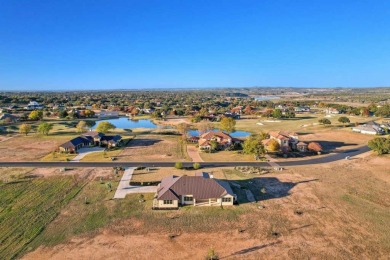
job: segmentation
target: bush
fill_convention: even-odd
[[[176,162],[175,164],[175,168],[178,169],[183,169],[183,163],[181,162]]]
[[[201,168],[201,165],[198,163],[194,163],[193,166],[194,169],[197,170]]]

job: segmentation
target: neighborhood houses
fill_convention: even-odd
[[[195,176],[189,176],[185,175],[181,176],[174,176],[174,175],[163,178],[160,184],[158,185],[157,190],[153,204],[153,209],[177,209],[181,206],[187,205],[200,206],[229,206],[234,204],[235,196],[229,184],[224,181],[215,179],[207,173],[203,172],[195,174]]]
[[[92,132],[92,131],[72,139],[65,143],[59,146],[59,152],[75,153],[81,148],[85,147],[100,146],[109,148],[112,147],[117,147],[122,139],[123,138],[119,135],[112,136],[110,135],[106,135],[102,133],[96,132]]]
[[[373,121],[372,121],[365,124],[357,126],[352,128],[352,131],[357,132],[364,134],[379,135],[381,135],[385,133],[385,130],[378,124]]]

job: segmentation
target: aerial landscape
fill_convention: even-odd
[[[289,1],[114,1],[0,2],[0,164],[0,259],[362,259],[390,259],[390,82],[388,74],[390,67],[389,2],[360,2],[304,1],[294,4]]]

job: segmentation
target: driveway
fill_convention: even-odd
[[[131,168],[126,168],[124,173],[119,183],[116,191],[114,197],[114,199],[121,199],[125,198],[127,194],[142,193],[156,193],[157,189],[157,186],[131,186],[130,183],[133,173],[136,168],[134,167],[129,167]]]
[[[195,148],[197,147],[191,145],[187,145],[187,152],[189,156],[193,162],[204,162],[200,155],[199,154],[198,148]]]
[[[93,147],[89,148],[80,148],[78,151],[78,155],[71,160],[71,162],[78,162],[82,159],[88,154],[92,153],[99,152],[103,151],[105,148],[101,147]]]

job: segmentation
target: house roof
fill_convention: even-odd
[[[229,135],[223,132],[216,132],[210,131],[212,132],[207,132],[201,135],[200,138],[203,139],[209,140],[213,138],[215,136],[219,137],[223,139],[231,139],[233,138]]]
[[[104,135],[105,137],[104,133],[94,131],[90,131],[88,132],[83,134],[83,136],[90,136],[94,138],[98,138],[96,137],[102,138]]]
[[[87,143],[93,141],[89,138],[84,136],[81,136],[74,138],[66,142],[59,146],[66,149],[67,148],[74,148],[79,145],[85,143]]]
[[[101,137],[101,141],[107,141],[105,142],[115,143],[121,140],[123,138],[119,135],[114,135],[116,136],[103,136]]]
[[[307,146],[307,144],[301,141],[302,142],[297,143],[297,146]]]
[[[203,139],[199,139],[199,146],[210,146],[210,142],[207,140]]]
[[[174,199],[178,199],[182,195],[192,195],[196,199],[220,198],[228,194],[233,195],[232,191],[227,189],[216,180],[202,176],[170,176],[163,179],[157,192],[157,199],[161,200]]]

